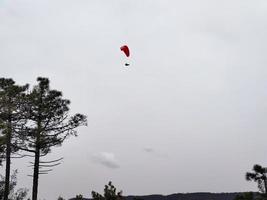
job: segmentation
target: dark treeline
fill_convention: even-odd
[[[76,195],[76,197],[69,200],[267,200],[267,180],[266,176],[267,172],[267,168],[261,166],[257,164],[253,166],[253,172],[247,172],[245,176],[247,181],[255,181],[259,189],[259,192],[246,192],[224,193],[209,193],[205,192],[197,193],[188,193],[184,194],[180,193],[168,195],[157,195],[135,196],[123,196],[121,191],[118,192],[115,186],[110,182],[104,187],[104,191],[103,195],[93,190],[91,194],[92,198],[85,198],[81,195]],[[58,200],[66,200],[62,197],[59,197]]]
[[[86,125],[86,116],[81,114],[76,114],[72,116],[69,116],[69,109],[70,101],[62,98],[62,92],[50,89],[49,80],[45,78],[38,77],[37,80],[37,84],[30,88],[28,84],[22,85],[17,85],[14,80],[7,78],[0,78],[0,144],[1,160],[5,161],[5,181],[0,187],[4,185],[3,192],[3,197],[0,199],[7,200],[12,199],[10,192],[14,189],[14,181],[10,181],[10,171],[11,159],[16,158],[22,158],[26,156],[32,157],[33,161],[31,162],[33,170],[32,200],[37,200],[38,192],[38,180],[40,174],[47,174],[51,169],[53,167],[59,164],[62,158],[50,161],[44,161],[43,159],[47,154],[51,152],[51,147],[60,146],[66,138],[73,135],[77,136],[76,128],[82,125]],[[25,198],[25,190],[23,195],[20,199]],[[14,199],[19,200],[19,198],[14,197]]]

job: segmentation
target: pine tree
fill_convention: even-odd
[[[267,175],[266,177],[267,172],[267,168],[265,168],[257,164],[255,166],[254,164],[253,171],[255,172],[247,172],[246,175],[246,180],[250,181],[254,181],[257,182],[260,192],[262,192],[264,197],[266,197],[267,193]]]
[[[83,195],[79,194],[80,195],[76,195],[75,200],[83,200]]]
[[[113,185],[111,181],[106,185],[105,184],[104,193],[103,195],[102,195],[94,191],[91,192],[93,200],[120,200],[124,199],[122,197],[122,191],[117,192],[116,190],[117,190],[115,186]]]
[[[5,185],[4,200],[8,200],[8,197],[10,189],[10,173],[11,157],[11,153],[18,151],[17,146],[19,142],[18,138],[14,133],[20,133],[19,129],[26,123],[23,111],[25,92],[29,85],[19,86],[14,84],[16,83],[11,79],[0,78],[0,126],[1,132],[0,141],[0,145],[1,154],[5,154],[4,158],[6,162],[5,177]]]
[[[38,83],[27,96],[27,108],[26,108],[28,123],[27,121],[27,126],[24,137],[22,138],[26,138],[26,145],[20,149],[30,152],[34,154],[33,171],[33,179],[32,200],[37,200],[38,188],[38,184],[39,174],[46,172],[44,171],[40,172],[39,168],[41,163],[40,158],[46,155],[51,152],[51,147],[58,146],[62,144],[65,139],[72,135],[77,136],[76,128],[82,125],[86,125],[86,116],[80,114],[76,114],[73,116],[69,116],[69,107],[70,101],[62,98],[62,92],[55,90],[51,90],[49,86],[49,80],[46,78],[37,78]]]

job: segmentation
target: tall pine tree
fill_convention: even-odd
[[[5,181],[4,200],[8,200],[8,196],[10,191],[10,176],[11,154],[12,152],[16,152],[18,149],[19,140],[15,133],[20,133],[19,129],[26,123],[26,120],[23,112],[25,92],[29,86],[27,85],[21,86],[15,85],[15,83],[12,79],[0,78],[0,125],[1,133],[0,142],[1,146],[0,148],[2,153],[6,152],[4,157],[6,162],[5,175]]]
[[[51,90],[49,86],[49,80],[46,78],[37,78],[38,83],[27,96],[27,117],[28,119],[26,131],[26,136],[24,135],[27,139],[26,145],[20,149],[30,152],[34,154],[33,173],[33,177],[32,200],[37,200],[38,189],[38,185],[40,162],[40,157],[46,155],[51,152],[51,147],[56,146],[60,146],[66,138],[72,135],[77,135],[76,128],[82,125],[86,125],[86,116],[81,114],[76,114],[73,116],[69,116],[69,107],[70,101],[62,98],[62,92],[55,90]]]

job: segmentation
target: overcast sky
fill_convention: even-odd
[[[64,157],[63,163],[47,175],[40,176],[39,195],[41,199],[52,200],[61,195],[66,198],[80,194],[89,197],[93,189],[101,193],[105,184],[110,180],[127,195],[152,194],[168,194],[178,192],[227,192],[257,190],[256,184],[245,181],[244,174],[257,163],[267,166],[267,149],[266,145],[267,133],[267,55],[267,0],[88,0],[0,0],[0,61],[1,77],[10,77],[20,84],[28,83],[35,84],[38,76],[49,77],[52,88],[63,91],[64,97],[71,100],[71,109],[73,113],[79,112],[88,115],[88,126],[79,128],[79,137],[71,138],[58,148],[54,148],[52,152],[45,160]],[[32,179],[26,175],[32,173],[27,160],[13,161],[12,169],[19,168],[19,185],[32,188]],[[128,60],[119,48],[126,43],[130,47],[131,56]],[[130,63],[129,67],[123,66],[126,61]]]

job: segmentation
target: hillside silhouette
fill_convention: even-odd
[[[124,197],[125,200],[234,200],[234,199],[238,194],[242,194],[240,192],[230,193],[212,193],[204,192],[200,192],[198,193],[179,193],[167,195],[153,195],[135,196],[131,195],[127,196]],[[83,198],[83,200],[93,200],[88,198],[87,198]],[[71,198],[73,199],[68,199],[70,200],[74,200],[77,198]]]

